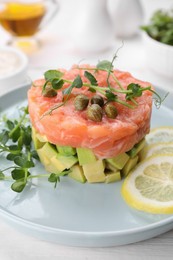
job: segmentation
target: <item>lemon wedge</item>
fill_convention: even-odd
[[[127,177],[124,181],[122,188],[122,195],[127,204],[132,207],[136,209],[155,214],[168,214],[173,213],[173,155],[156,155],[150,157],[146,159],[137,166]]]
[[[145,151],[145,158],[150,156],[155,155],[162,154],[173,155],[173,142],[169,143],[160,142],[153,144],[147,146],[147,147]]]
[[[167,126],[163,127],[161,127],[153,128],[150,132],[146,137],[146,140],[148,144],[151,144],[159,142],[173,142],[173,127]]]

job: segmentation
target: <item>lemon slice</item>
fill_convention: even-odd
[[[162,154],[173,155],[173,142],[169,143],[161,143],[163,142],[159,143],[153,144],[147,146],[147,148],[145,152],[145,158],[150,156],[155,155]]]
[[[166,127],[161,127],[153,128],[150,132],[146,137],[146,140],[148,144],[151,144],[159,142],[173,142],[173,127],[172,127],[164,126]]]
[[[136,209],[151,213],[164,214],[168,214],[173,213],[173,155],[155,155],[157,156],[152,156],[148,158],[139,164],[128,176],[125,180],[122,186],[122,195],[127,204],[132,207]]]

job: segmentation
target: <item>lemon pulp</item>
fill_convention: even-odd
[[[163,214],[173,213],[173,155],[155,155],[157,156],[152,156],[148,158],[138,165],[128,176],[125,180],[122,186],[122,195],[126,202],[131,206],[139,210],[140,210],[152,213]]]
[[[164,154],[168,154],[173,155],[173,142],[169,143],[161,142],[153,144],[147,146],[147,147],[146,151],[144,155],[145,158],[153,155]]]
[[[159,142],[173,142],[173,127],[166,126],[164,127],[158,127],[151,130],[148,136],[146,136],[146,139],[149,144],[151,144]]]

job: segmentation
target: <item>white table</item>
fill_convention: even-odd
[[[135,260],[142,259],[172,259],[173,247],[173,231],[170,231],[155,238],[134,244],[109,248],[87,248],[67,247],[39,240],[21,233],[9,226],[3,221],[0,224],[0,259],[5,260],[35,260],[39,259],[44,260],[53,259],[64,260],[66,259],[71,260],[92,259],[96,260],[115,259],[131,259]],[[59,17],[44,31],[40,33],[40,37],[44,39],[44,44],[40,51],[36,52],[29,56],[29,64],[28,75],[33,79],[40,77],[45,70],[49,68],[68,67],[86,57],[86,63],[94,63],[102,59],[110,59],[121,42],[121,41],[115,39],[115,46],[111,49],[104,53],[90,54],[83,56],[83,54],[74,51],[67,42],[64,42],[63,38],[57,26],[61,26]],[[123,49],[120,50],[116,63],[116,67],[122,70],[131,71],[133,75],[142,79],[147,80],[162,88],[173,91],[172,82],[150,71],[147,66],[145,60],[145,53],[142,38],[138,36],[132,39],[126,40]],[[0,35],[4,35],[4,38],[0,37],[0,42],[4,42],[6,35],[4,32],[0,31]],[[161,1],[153,1],[152,9],[155,3],[155,8],[161,4]],[[9,90],[0,88],[0,95]],[[169,6],[172,1],[165,1]],[[145,9],[147,6],[147,0],[145,3]]]

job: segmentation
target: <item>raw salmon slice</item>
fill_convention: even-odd
[[[148,90],[143,92],[142,96],[137,98],[138,106],[132,109],[129,108],[117,103],[115,105],[118,110],[118,116],[114,119],[110,119],[104,115],[101,122],[94,122],[88,119],[86,114],[86,110],[82,111],[76,111],[74,105],[74,100],[75,96],[82,93],[91,98],[93,94],[89,91],[87,87],[83,87],[80,89],[74,88],[71,96],[67,103],[61,107],[53,111],[51,115],[42,116],[52,107],[62,102],[62,90],[58,90],[58,94],[56,97],[48,98],[42,96],[42,90],[45,80],[41,79],[42,80],[36,80],[28,92],[29,111],[31,122],[34,127],[41,135],[45,135],[50,143],[61,145],[76,147],[85,147],[93,150],[95,154],[98,158],[110,158],[129,150],[144,137],[150,131],[150,122],[152,106],[152,93]],[[114,70],[114,74],[121,83],[125,90],[130,83],[136,83],[143,87],[151,86],[151,84],[134,78],[130,73]],[[63,70],[64,74],[63,78],[73,80],[79,74],[84,82],[88,82],[84,75],[84,70],[78,69],[75,65],[69,70]],[[107,72],[104,71],[100,71],[95,74],[99,86],[103,87],[107,86]],[[110,83],[113,88],[119,88],[112,77],[110,77]],[[118,94],[120,98],[125,99],[124,95]],[[68,87],[70,85],[66,83],[64,87]]]

